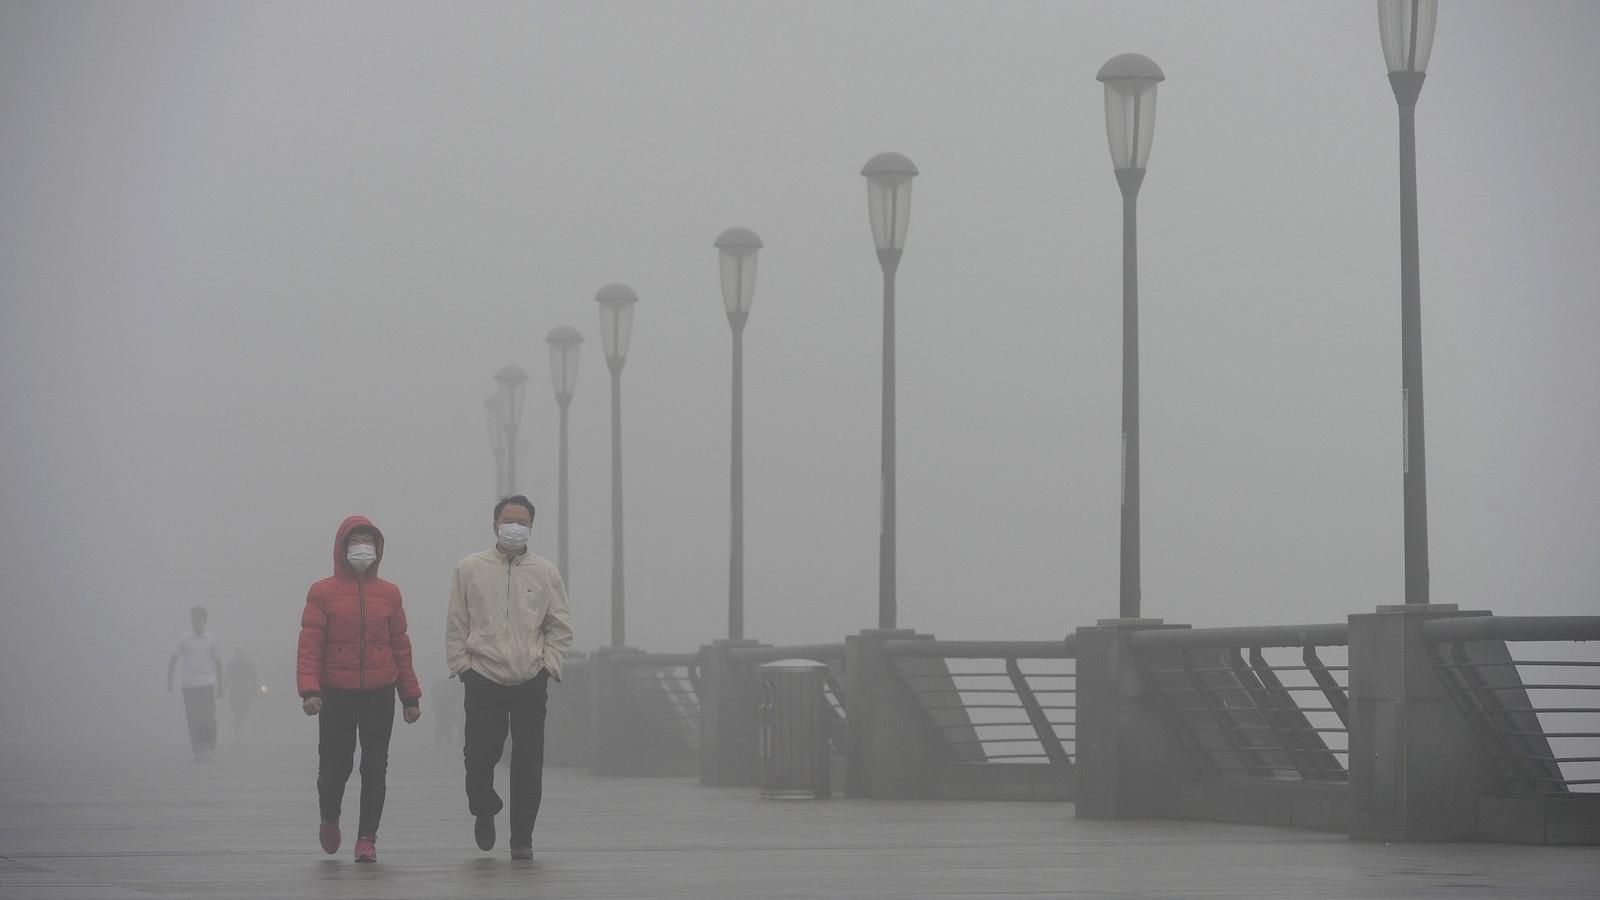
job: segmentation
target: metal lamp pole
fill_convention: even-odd
[[[1401,303],[1403,510],[1404,554],[1404,601],[1408,604],[1426,604],[1430,602],[1425,455],[1415,131],[1414,115],[1433,41],[1437,7],[1436,0],[1379,0],[1380,33],[1390,80],[1398,108],[1401,232]]]
[[[631,334],[631,323],[637,296],[626,284],[614,283],[601,288],[595,299],[601,308],[600,315],[603,347],[611,374],[612,419],[612,532],[613,538],[611,627],[613,647],[625,646],[625,619],[621,413],[621,375]]]
[[[870,158],[860,173],[867,178],[870,224],[883,276],[883,312],[881,482],[879,628],[895,629],[897,616],[896,573],[895,378],[894,308],[896,271],[902,255],[909,220],[912,180],[919,173],[912,161],[899,153],[885,152]]]
[[[1154,128],[1156,85],[1165,78],[1159,67],[1144,55],[1129,53],[1114,57],[1103,65],[1096,76],[1104,85],[1107,132],[1116,178],[1123,197],[1123,357],[1119,612],[1121,618],[1138,618],[1141,614],[1139,380],[1136,199],[1145,174]]]
[[[742,334],[752,304],[758,254],[763,245],[759,237],[748,228],[734,227],[723,231],[713,244],[719,251],[722,294],[732,333],[732,392],[730,486],[730,534],[728,636],[733,641],[744,637],[744,586],[743,431]]]
[[[529,376],[526,371],[516,366],[504,366],[494,376],[499,385],[499,396],[504,417],[503,424],[506,435],[506,475],[505,494],[516,493],[516,438],[520,425],[523,403],[523,392]]]
[[[550,348],[550,368],[553,386],[560,413],[559,450],[558,568],[569,590],[572,583],[572,575],[568,565],[569,493],[568,412],[578,376],[580,349],[584,339],[576,329],[565,325],[551,330],[545,338]]]
[[[495,494],[497,498],[505,495],[504,467],[505,463],[505,445],[506,435],[503,422],[504,418],[501,399],[498,394],[492,394],[484,401],[490,447],[495,461]]]

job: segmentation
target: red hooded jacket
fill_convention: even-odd
[[[324,688],[367,690],[396,685],[403,705],[417,705],[422,693],[412,663],[412,649],[400,592],[395,585],[376,576],[384,551],[384,537],[367,518],[352,515],[339,526],[333,546],[334,575],[314,583],[309,590],[301,621],[297,659],[297,689],[302,698],[319,695]],[[346,560],[345,541],[351,530],[362,525],[374,531],[377,560],[363,573],[358,574]]]

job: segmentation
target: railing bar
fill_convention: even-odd
[[[945,724],[936,724],[935,727],[941,730],[960,729],[958,730],[1000,727],[1027,727],[1033,724],[1027,720],[1020,721],[988,722],[976,722]]]
[[[1002,669],[996,673],[987,669],[949,669],[949,673],[956,677],[968,676],[995,677],[1011,677],[1011,673]],[[1077,677],[1077,673],[1022,673],[1029,677]],[[905,677],[945,677],[940,673],[907,673]]]
[[[1016,704],[984,704],[972,703],[938,704],[924,703],[922,708],[931,710],[980,709],[1008,709],[1017,710],[1027,708]],[[1079,708],[1075,705],[1040,705],[1040,709],[1065,710],[1074,710]]]
[[[1532,774],[1523,774],[1518,776],[1518,780],[1533,782],[1553,784],[1573,784],[1582,782],[1570,780],[1563,778],[1544,775]],[[1592,783],[1600,783],[1599,779]]]
[[[1454,669],[1525,666],[1534,667],[1540,666],[1557,667],[1600,667],[1600,661],[1576,660],[1569,661],[1551,660],[1513,660],[1504,662],[1480,662],[1459,664],[1451,663],[1445,663],[1435,664],[1440,668],[1449,668]]]
[[[1492,640],[1527,642],[1560,642],[1600,639],[1600,616],[1454,616],[1436,618],[1421,623],[1421,634],[1424,639],[1437,644]]]
[[[1347,665],[1333,665],[1315,666],[1304,664],[1285,664],[1273,663],[1270,667],[1276,671],[1304,670],[1308,671],[1313,670],[1320,669],[1328,671],[1348,671],[1350,667]],[[1282,648],[1285,649],[1295,649],[1293,648]]]
[[[1015,694],[1016,690],[1008,688],[983,688],[957,685],[953,687],[941,687],[923,688],[907,687],[908,692],[915,694],[931,694],[956,692],[963,693],[996,693]],[[1058,688],[1054,689],[1034,689],[1034,694],[1076,694],[1076,690],[1072,688]]]
[[[1348,644],[1348,622],[1328,624],[1226,627],[1198,629],[1153,629],[1137,631],[1129,635],[1129,642],[1137,649],[1211,649],[1323,646],[1343,646]]]
[[[926,694],[949,693],[953,692],[978,694],[991,693],[997,693],[1015,695],[1015,690],[1011,688],[983,688],[955,686],[953,687],[929,688],[910,688],[909,691],[914,694]]]
[[[1175,694],[1196,693],[1196,689],[1192,687],[1168,687],[1157,684],[1152,687],[1155,692],[1166,694]],[[1284,686],[1282,690],[1295,692],[1316,691],[1321,691],[1321,687],[1314,685],[1307,686]],[[1242,690],[1242,687],[1230,685],[1217,687],[1228,690]]]
[[[1457,688],[1447,688],[1447,690],[1460,693],[1490,693],[1496,691],[1502,691],[1531,689],[1552,690],[1600,690],[1600,684],[1526,684]]]
[[[1015,692],[1009,689],[966,686],[957,684],[954,689],[969,692],[993,692],[998,691],[1010,693]],[[1035,689],[1035,693],[1075,693],[1076,689],[1072,687],[1063,687],[1061,688],[1043,688]],[[941,690],[949,690],[949,688],[916,688],[908,685],[908,689],[914,692],[937,692]],[[943,681],[946,675],[930,676],[906,675],[902,677],[908,679],[920,677],[935,677]],[[951,673],[951,681],[961,678],[965,673]]]
[[[1286,731],[1298,733],[1348,733],[1348,729],[1342,728],[1288,728],[1276,729],[1270,726],[1237,725],[1231,726],[1221,726],[1194,724],[1188,726],[1191,731],[1198,731],[1235,733],[1244,732],[1275,732]],[[1594,736],[1592,735],[1572,735],[1576,736]],[[1223,750],[1228,748],[1214,748],[1219,750]]]
[[[966,745],[979,744],[977,745],[1000,743],[1039,743],[1038,737],[1029,737],[1027,738],[996,738],[969,740],[956,740],[946,741],[951,745]]]

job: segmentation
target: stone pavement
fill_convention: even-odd
[[[704,788],[692,779],[600,779],[572,769],[550,769],[532,861],[511,861],[503,844],[490,854],[475,849],[461,791],[459,755],[426,747],[428,731],[397,728],[377,865],[359,867],[350,861],[358,777],[353,776],[346,798],[346,844],[335,857],[324,856],[315,844],[314,739],[307,728],[279,738],[279,746],[228,750],[209,764],[191,762],[177,749],[124,757],[114,768],[89,760],[0,759],[0,899],[9,900],[148,898],[790,898],[1062,897],[1085,898],[1592,898],[1600,895],[1600,850],[1476,845],[1378,845],[1354,843],[1340,836],[1273,828],[1173,822],[1091,822],[1074,820],[1070,803],[762,801],[753,789]]]

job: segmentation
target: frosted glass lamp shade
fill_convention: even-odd
[[[550,369],[552,382],[556,396],[566,400],[572,396],[575,389],[579,371],[580,348],[584,340],[580,332],[568,326],[562,326],[551,330],[548,334],[546,340],[550,348]]]
[[[625,360],[631,335],[631,326],[634,308],[638,298],[634,291],[625,284],[615,283],[604,286],[594,297],[601,308],[600,315],[603,349],[609,363],[619,364]]]
[[[1438,0],[1379,0],[1378,5],[1381,39],[1387,67],[1390,73],[1412,72],[1425,74],[1434,36]]]
[[[1164,74],[1152,60],[1140,54],[1128,53],[1114,57],[1103,65],[1096,77],[1104,84],[1106,120],[1109,147],[1115,169],[1144,169],[1147,165],[1153,137],[1158,83],[1164,79]]]
[[[725,230],[713,244],[719,251],[722,294],[728,314],[748,313],[752,304],[759,250],[764,246],[759,237],[748,228],[736,227]]]
[[[868,198],[871,229],[876,247],[879,251],[902,251],[904,247],[910,212],[912,180],[919,172],[913,163],[901,153],[885,152],[875,156],[866,163],[861,172],[868,180],[869,193]]]

